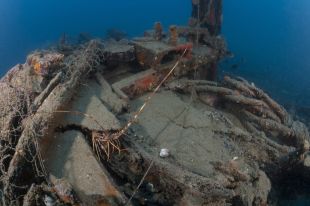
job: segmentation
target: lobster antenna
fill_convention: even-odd
[[[163,84],[170,76],[176,68],[180,62],[180,61],[184,56],[186,53],[188,49],[186,47],[182,54],[178,60],[172,68],[163,79],[157,86],[154,90],[146,99],[144,103],[140,108],[134,115],[132,119],[128,121],[128,122],[125,126],[119,133],[116,137],[113,138],[117,139],[125,133],[129,128],[137,119],[139,116],[143,111],[152,98],[155,94],[160,88]]]

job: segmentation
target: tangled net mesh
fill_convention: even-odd
[[[0,130],[0,134],[1,140],[10,141],[11,141],[11,135],[14,134],[16,130],[20,129],[18,125],[17,126],[18,120],[20,120],[25,115],[25,111],[26,101],[24,92],[19,89],[14,88],[5,83],[0,83],[0,89],[1,93],[0,100],[0,126],[2,129]]]

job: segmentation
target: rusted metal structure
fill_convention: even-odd
[[[222,20],[222,0],[192,0],[192,18],[190,22],[190,26],[195,26],[208,28],[211,35],[217,35],[219,34],[221,30]]]
[[[160,22],[156,22],[152,30],[146,31],[144,36],[130,40],[93,40],[77,45],[67,45],[66,51],[59,49],[55,51],[39,51],[29,55],[25,64],[15,66],[0,82],[0,141],[0,181],[3,205],[22,205],[26,206],[43,205],[107,205],[111,206],[130,205],[266,205],[271,189],[289,174],[296,174],[310,180],[309,132],[303,123],[293,120],[287,111],[264,92],[245,79],[226,77],[221,81],[207,81],[215,79],[216,65],[226,52],[224,41],[220,36],[222,0],[193,0],[193,18],[190,26],[169,26],[170,30],[165,32]],[[160,151],[169,149],[169,155],[161,155]]]

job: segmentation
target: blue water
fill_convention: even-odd
[[[310,107],[310,59],[308,55],[310,51],[310,0],[280,0],[276,1],[264,0],[257,1],[251,0],[224,0],[224,15],[223,34],[226,38],[231,51],[235,54],[235,58],[221,65],[221,73],[232,73],[244,76],[270,92],[277,99],[284,103],[304,105]],[[117,1],[99,0],[13,0],[0,0],[0,77],[13,65],[24,62],[26,54],[36,48],[46,47],[57,41],[62,34],[77,35],[81,32],[86,32],[98,37],[104,37],[106,30],[110,28],[117,28],[126,32],[131,36],[142,35],[143,31],[151,27],[155,21],[161,21],[166,27],[171,24],[186,24],[191,11],[191,0],[121,0]],[[235,63],[236,67],[230,68]]]
[[[235,54],[235,58],[229,62],[241,65],[236,69],[229,69],[229,65],[224,65],[225,72],[232,72],[243,76],[253,81],[258,85],[268,90],[277,99],[283,103],[296,104],[310,107],[310,60],[309,56],[310,52],[310,0],[280,0],[276,1],[264,0],[254,1],[256,0],[225,0],[224,7],[224,18],[223,33],[227,40],[230,49]]]
[[[69,35],[76,36],[82,32],[86,32],[98,37],[104,37],[107,29],[114,28],[127,32],[130,36],[143,35],[144,30],[151,28],[156,21],[161,21],[166,28],[171,24],[186,24],[190,15],[191,2],[188,0],[158,0],[154,1],[136,0],[122,0],[118,1],[104,0],[13,0],[0,0],[0,76],[2,76],[7,69],[16,64],[24,62],[26,54],[35,48],[47,46],[58,40],[64,32]]]

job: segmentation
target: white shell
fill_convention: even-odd
[[[165,148],[164,148],[160,150],[160,152],[159,156],[163,158],[170,156],[169,155],[169,150]]]

